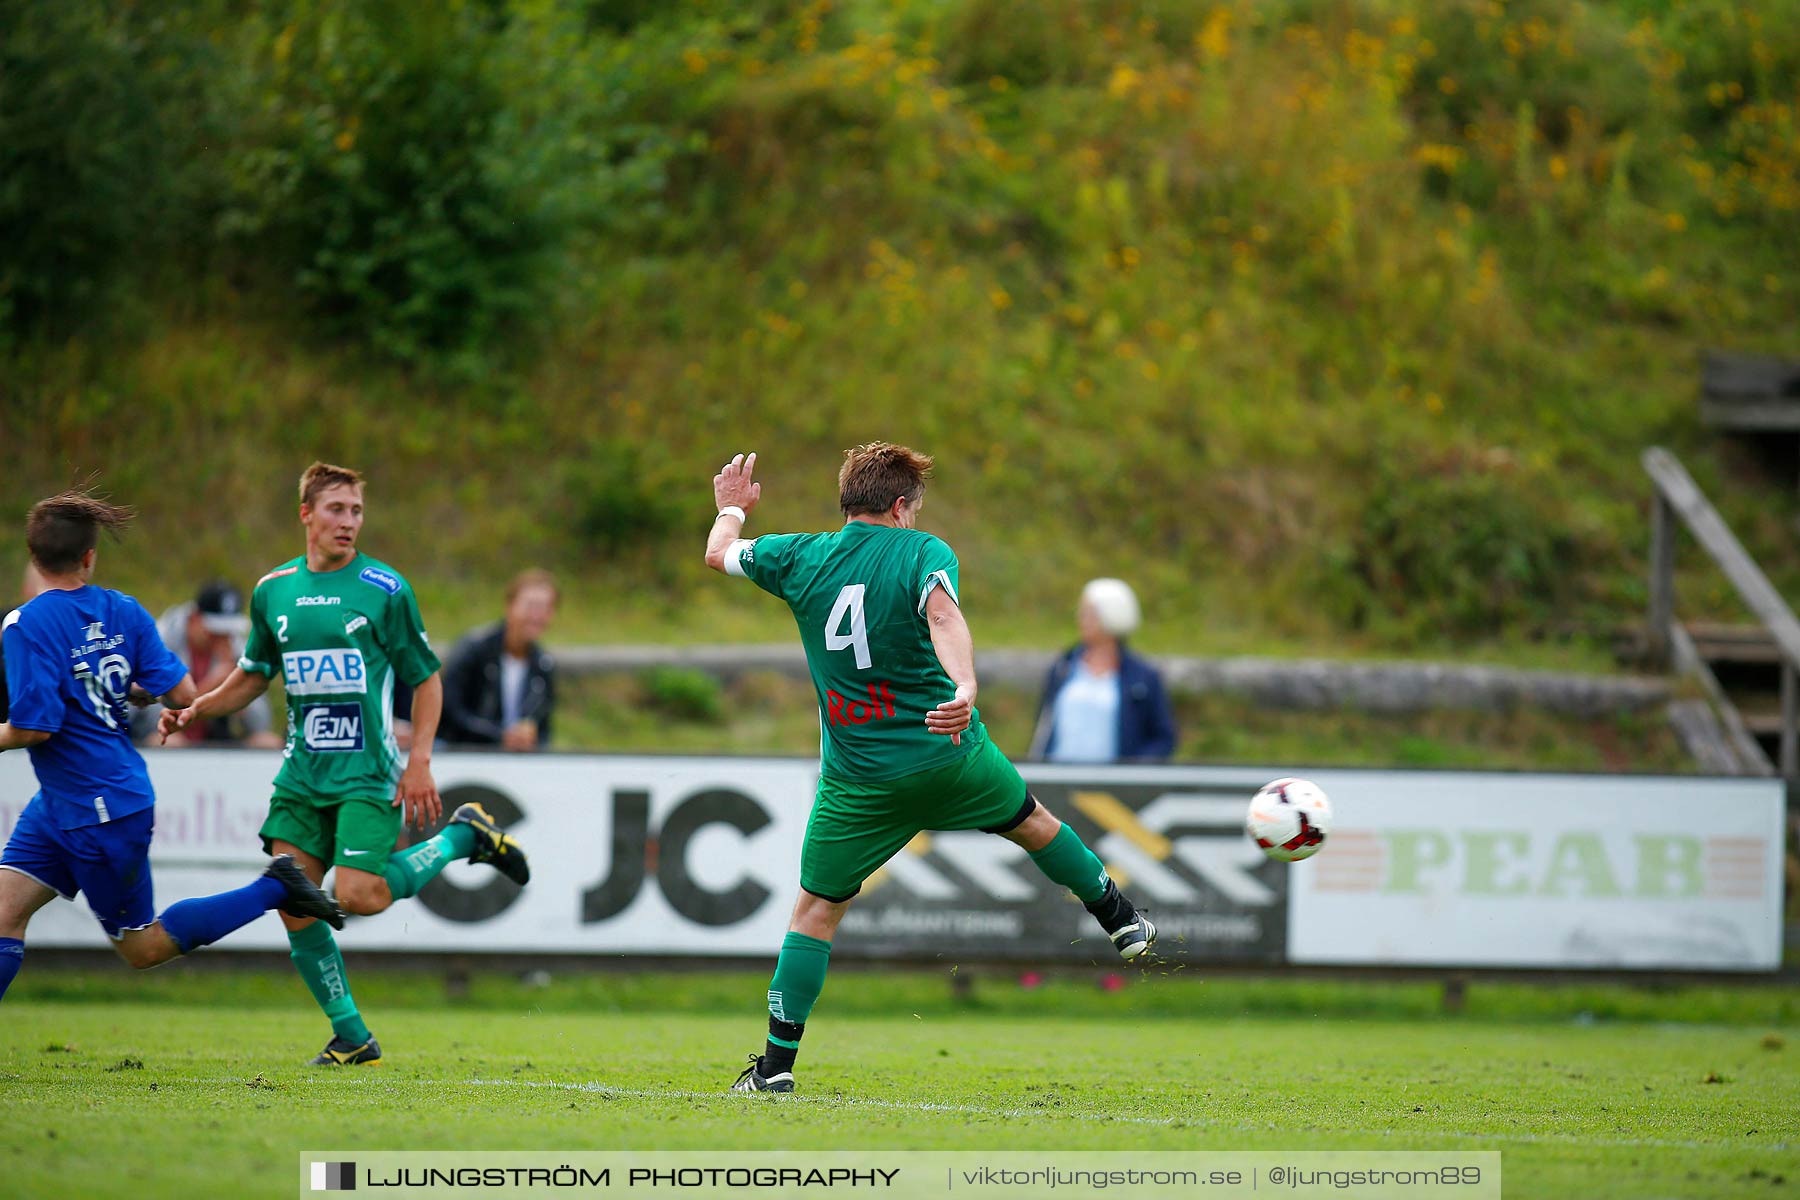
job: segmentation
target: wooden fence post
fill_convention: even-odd
[[[1647,648],[1652,664],[1665,669],[1670,661],[1669,629],[1673,619],[1674,512],[1658,485],[1653,483]]]
[[[1800,778],[1800,675],[1794,661],[1783,656],[1781,677],[1781,708],[1782,712],[1779,751],[1779,767],[1781,775],[1790,780]]]

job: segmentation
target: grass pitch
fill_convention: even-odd
[[[1800,1030],[1789,995],[1768,991],[1661,996],[1602,989],[1562,997],[1583,1009],[1579,1019],[1546,1015],[1542,999],[1449,1018],[1416,1003],[1426,992],[1413,985],[1211,984],[1149,978],[1119,994],[1064,982],[1029,992],[990,982],[973,1003],[951,999],[939,980],[845,973],[833,979],[809,1029],[795,1098],[725,1096],[723,1090],[760,1037],[759,977],[648,976],[531,991],[491,979],[462,1002],[442,1001],[436,980],[367,974],[364,1006],[388,1056],[381,1067],[321,1073],[298,1064],[324,1041],[325,1027],[291,980],[196,973],[140,982],[116,973],[29,972],[0,1011],[0,1191],[15,1197],[182,1197],[290,1195],[299,1151],[325,1149],[1348,1149],[1502,1150],[1507,1196],[1779,1196],[1800,1193]],[[679,1011],[742,991],[742,1012],[656,1011],[655,995],[677,995]],[[1635,1011],[1654,1020],[1595,1019],[1593,1011]]]

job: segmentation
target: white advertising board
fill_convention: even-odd
[[[445,754],[434,757],[434,773],[447,806],[477,798],[528,847],[534,880],[523,892],[489,867],[453,863],[427,892],[372,918],[354,918],[347,936],[361,949],[460,952],[588,952],[622,954],[766,954],[779,946],[792,907],[802,832],[816,777],[816,765],[802,760]],[[147,755],[159,801],[151,856],[158,906],[244,884],[266,863],[257,836],[280,757],[276,752],[186,750]],[[74,904],[54,901],[33,918],[28,937],[34,945],[106,946],[104,937],[79,897]],[[6,836],[36,788],[25,754],[0,755],[0,837]],[[284,929],[270,916],[232,935],[220,948],[286,949]]]
[[[1290,892],[1288,956],[1295,963],[1718,970],[1770,970],[1780,966],[1785,788],[1778,780],[1750,779],[1321,771],[1311,775],[1332,796],[1336,826],[1317,857],[1295,867]]]
[[[1097,849],[1115,876],[1174,934],[1164,953],[1212,962],[1769,971],[1780,964],[1784,790],[1778,780],[1341,770],[1302,771],[1330,793],[1337,821],[1322,853],[1290,868],[1269,863],[1235,830],[1249,795],[1283,770],[1248,767],[1028,767],[1026,780]],[[817,772],[811,760],[629,756],[438,754],[433,766],[448,805],[479,798],[530,850],[533,883],[522,892],[489,868],[455,863],[417,899],[353,924],[347,936],[361,950],[767,956],[781,941],[797,884],[799,849]],[[1086,917],[1044,890],[1023,851],[983,834],[918,839],[872,879],[842,929],[840,954],[915,957],[981,950],[983,958],[1093,957],[1068,939]],[[158,752],[148,757],[159,798],[153,857],[158,905],[242,885],[263,862],[256,837],[279,756],[269,751]],[[103,947],[106,942],[81,900],[51,903],[32,920],[32,944]],[[0,755],[0,839],[37,789],[24,753]],[[280,923],[269,917],[235,934],[219,948],[286,949]],[[981,914],[1011,922],[1005,939],[970,921]]]

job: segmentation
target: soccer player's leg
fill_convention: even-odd
[[[381,1051],[362,1017],[351,992],[343,958],[327,923],[282,912],[281,919],[288,932],[291,959],[307,988],[331,1024],[333,1037],[312,1061],[314,1065],[350,1065],[379,1062]],[[336,848],[337,807],[277,795],[260,832],[267,852],[276,855],[290,855],[313,884],[322,883],[327,864],[333,859]]]
[[[414,896],[452,862],[461,860],[491,864],[521,887],[529,881],[529,867],[523,851],[516,839],[504,832],[479,803],[468,803],[458,806],[442,830],[431,837],[391,854],[381,872],[391,895],[396,900]]]
[[[153,826],[153,813],[147,809],[110,822],[61,832],[76,885],[122,958],[137,970],[153,967],[218,940],[276,908],[313,914],[341,924],[342,917],[336,906],[288,859],[277,859],[254,882],[230,891],[176,902],[159,916],[155,912],[149,852]]]
[[[1132,960],[1151,948],[1156,938],[1155,925],[1142,915],[1109,877],[1102,863],[1071,826],[1064,823],[1031,796],[1016,769],[990,741],[965,759],[965,769],[956,794],[962,824],[943,827],[972,827],[1007,838],[1025,850],[1045,876],[1074,894],[1097,920],[1123,959]]]
[[[256,880],[240,888],[207,896],[180,900],[164,910],[153,924],[145,928],[127,927],[114,939],[119,951],[129,964],[142,970],[220,940],[272,910],[297,917],[323,921],[341,930],[345,913],[304,872],[292,855],[284,854],[276,857]]]
[[[921,827],[884,800],[885,784],[857,786],[822,778],[801,849],[801,889],[768,991],[768,1034],[763,1055],[755,1055],[733,1086],[734,1091],[793,1092],[793,1068],[805,1026],[822,990],[837,925],[865,880],[918,833]]]
[[[0,1000],[23,966],[25,932],[32,915],[59,894],[72,899],[78,889],[54,832],[47,805],[40,796],[31,800],[0,855]]]

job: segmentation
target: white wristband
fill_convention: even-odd
[[[726,505],[721,508],[716,516],[720,517],[729,515],[737,518],[741,524],[747,521],[747,514],[742,507],[734,505]]]

